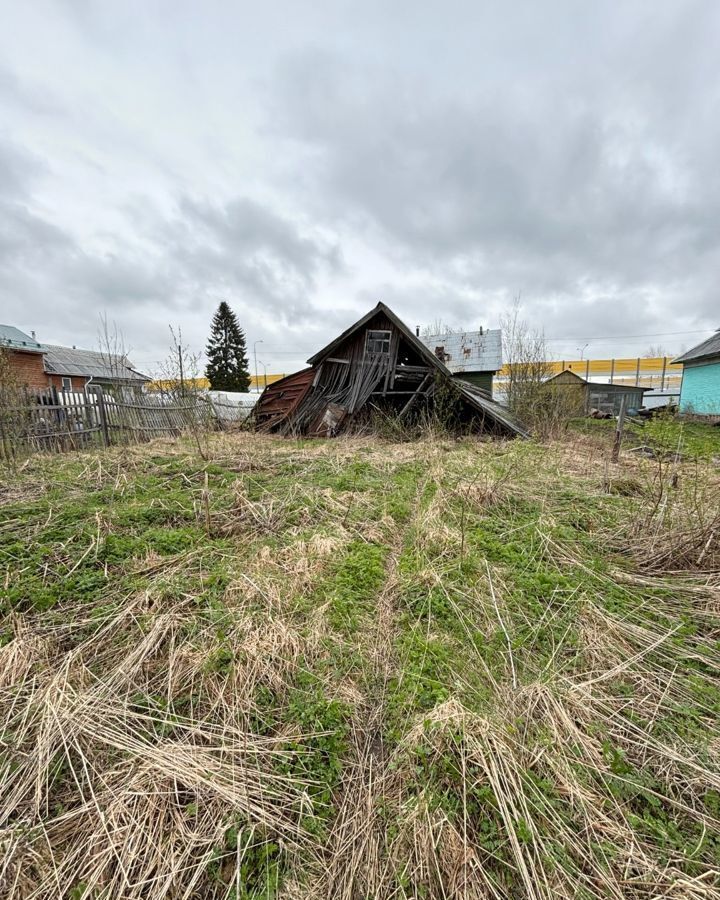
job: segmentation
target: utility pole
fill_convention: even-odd
[[[259,383],[257,363],[257,359],[256,348],[258,343],[265,342],[261,339],[254,341],[253,348],[254,357],[255,379],[255,386],[259,394]]]
[[[184,398],[185,394],[184,378],[183,365],[182,338],[180,326],[178,329],[178,359],[179,365],[180,387],[181,396]]]

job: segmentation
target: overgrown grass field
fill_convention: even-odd
[[[369,439],[296,442],[249,435],[215,437],[206,462],[187,441],[165,441],[100,453],[36,458],[1,477],[0,498],[0,896],[11,898],[494,898],[720,898],[720,430],[688,430],[663,422],[647,426],[655,457],[624,452],[618,465],[609,462],[609,431],[574,432],[561,444],[432,440],[394,445]]]

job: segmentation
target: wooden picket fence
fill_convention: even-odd
[[[63,452],[139,442],[163,435],[177,435],[193,429],[226,427],[227,419],[218,415],[213,404],[202,395],[195,395],[179,400],[171,400],[160,395],[142,394],[124,396],[107,393],[99,386],[88,386],[85,392],[59,392],[55,389],[39,392],[3,395],[0,404],[0,459],[8,460],[34,452]]]

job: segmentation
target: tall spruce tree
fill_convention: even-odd
[[[244,333],[238,323],[235,315],[226,302],[222,300],[213,318],[211,328],[211,334],[206,347],[207,362],[206,375],[213,390],[244,392],[248,391],[250,386],[250,378],[246,353],[246,341]]]

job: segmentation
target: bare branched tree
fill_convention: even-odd
[[[518,415],[527,414],[536,401],[539,387],[552,375],[552,367],[548,360],[548,352],[544,333],[530,326],[520,315],[520,298],[516,295],[510,311],[500,317],[504,359],[507,365],[506,398],[509,408]]]
[[[185,409],[184,419],[187,429],[192,435],[200,455],[204,459],[208,458],[208,437],[213,423],[210,405],[202,392],[200,381],[200,367],[201,353],[192,351],[189,344],[184,343],[180,326],[176,329],[169,325],[171,341],[168,355],[160,367],[160,387],[163,398],[168,402],[180,405]]]
[[[521,317],[520,295],[517,295],[509,312],[500,317],[506,372],[505,392],[507,405],[517,417],[540,436],[548,437],[564,430],[569,419],[584,412],[582,385],[572,384],[547,384],[553,373],[544,332],[532,326]]]
[[[109,388],[122,391],[123,382],[127,377],[128,359],[128,352],[125,345],[124,336],[115,321],[109,322],[106,313],[102,312],[100,316],[100,323],[98,329],[98,345],[103,364],[110,374],[112,383]]]
[[[448,335],[460,333],[460,329],[448,325],[440,318],[436,318],[433,322],[428,325],[422,327],[421,332],[422,337],[426,338],[435,335]]]
[[[160,384],[162,395],[172,400],[190,398],[197,394],[199,387],[201,367],[200,367],[201,353],[192,351],[189,344],[183,342],[182,329],[178,327],[169,326],[171,340],[168,355],[160,366]]]

